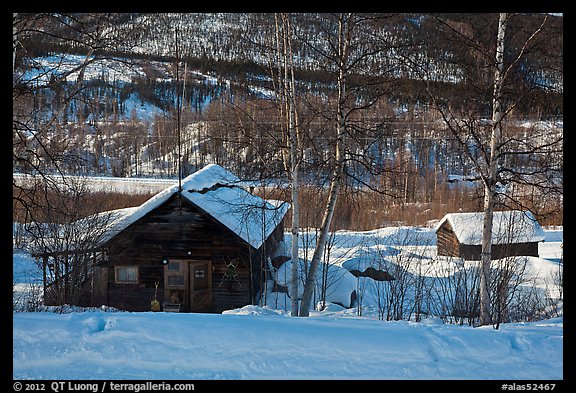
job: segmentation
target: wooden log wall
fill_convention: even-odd
[[[449,256],[458,257],[460,254],[460,245],[456,236],[448,222],[444,222],[442,226],[438,229],[437,234],[437,254],[443,256]]]
[[[491,258],[492,260],[515,256],[533,256],[538,257],[538,242],[533,242],[531,243],[498,244],[493,244],[491,250]],[[481,245],[462,245],[460,247],[460,253],[461,257],[467,260],[481,260]]]

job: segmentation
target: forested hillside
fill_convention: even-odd
[[[482,187],[477,181],[489,148],[494,72],[493,68],[498,19],[497,14],[360,14],[346,27],[332,14],[290,14],[290,32],[283,31],[278,15],[260,13],[134,14],[13,14],[13,172],[39,174],[51,173],[134,177],[183,177],[211,163],[222,165],[241,178],[255,182],[266,196],[290,200],[286,187],[290,171],[286,81],[291,81],[293,101],[297,112],[297,153],[304,206],[302,225],[315,226],[335,162],[335,150],[343,138],[336,120],[344,118],[345,142],[342,146],[344,180],[335,227],[367,229],[397,221],[419,225],[455,210],[482,210]],[[563,17],[543,14],[517,14],[510,18],[507,31],[506,80],[501,93],[505,99],[502,161],[505,168],[499,190],[502,206],[526,206],[538,213],[543,224],[562,225],[563,121]],[[15,184],[24,203],[33,192]]]

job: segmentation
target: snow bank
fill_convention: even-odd
[[[499,330],[432,323],[385,322],[361,318],[322,317],[317,314],[308,318],[294,318],[251,307],[234,313],[221,314],[129,313],[92,312],[65,314],[41,313],[13,313],[13,379],[54,380],[98,379],[113,380],[216,380],[246,379],[257,380],[290,379],[441,380],[450,379],[469,380],[485,379],[524,380],[559,380],[563,378],[563,318],[530,323],[503,325]]]
[[[343,267],[336,265],[329,265],[321,264],[318,269],[315,288],[316,298],[319,298],[322,291],[322,276],[325,275],[326,279],[326,301],[329,302],[339,304],[345,307],[352,307],[353,294],[356,289],[356,277]],[[291,278],[293,262],[289,260],[282,265],[274,275],[276,283],[287,288],[289,290],[291,286]],[[305,261],[300,258],[299,272],[298,298],[301,298],[304,290],[305,274]]]

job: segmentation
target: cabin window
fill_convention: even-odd
[[[183,287],[185,284],[185,280],[183,275],[171,275],[167,276],[167,286],[170,287]]]
[[[170,261],[166,267],[165,274],[165,283],[166,287],[181,289],[185,289],[185,270],[184,272],[185,265],[185,261],[173,260],[175,261]]]
[[[130,284],[134,284],[138,283],[138,268],[134,266],[115,266],[115,279],[116,283]]]
[[[168,266],[168,270],[171,271],[177,272],[181,271],[180,264],[180,262],[178,261],[170,261],[167,266]]]

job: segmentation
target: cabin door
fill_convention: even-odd
[[[170,259],[164,268],[164,280],[165,294],[164,311],[189,312],[206,312],[210,311],[212,304],[211,261],[197,261],[182,259]]]
[[[189,296],[190,312],[206,312],[210,311],[212,304],[212,294],[211,271],[211,261],[196,261],[189,263]]]

